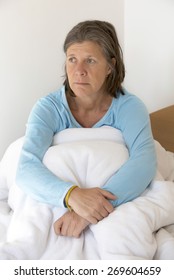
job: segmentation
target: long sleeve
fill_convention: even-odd
[[[63,207],[63,198],[68,190],[73,184],[72,182],[65,182],[61,180],[50,171],[42,164],[42,160],[46,151],[52,143],[53,136],[56,132],[65,128],[65,113],[62,113],[63,107],[58,105],[51,96],[40,99],[36,104],[31,112],[28,120],[24,142],[18,166],[16,177],[16,182],[23,190],[34,198],[42,202],[45,202],[52,205],[59,206]]]
[[[126,98],[123,96],[119,99],[116,110],[114,123],[116,124],[117,128],[121,130],[125,141],[129,151],[129,158],[127,162],[107,181],[103,188],[115,194],[118,198],[117,200],[112,202],[115,207],[123,203],[131,200],[139,196],[148,186],[154,177],[156,170],[156,156],[153,138],[152,136],[148,112],[147,111],[144,105],[137,97],[129,94]]]
[[[57,92],[41,99],[37,102],[30,114],[27,125],[24,143],[21,153],[16,178],[16,182],[23,190],[34,198],[42,202],[57,206],[64,207],[63,200],[68,190],[73,185],[73,182],[65,182],[56,176],[43,165],[42,161],[45,153],[51,145],[54,134],[70,127],[81,127],[81,125],[76,121],[71,113],[67,103],[64,87]],[[141,194],[148,186],[155,175],[156,169],[156,158],[154,144],[151,131],[148,113],[143,103],[137,97],[126,92],[125,96],[120,94],[118,98],[114,98],[111,106],[106,115],[93,127],[100,127],[105,125],[114,127],[121,130],[129,151],[129,159],[105,184],[103,188],[115,194],[119,198],[111,203],[115,206],[133,199]]]

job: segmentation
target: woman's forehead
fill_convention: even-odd
[[[84,42],[80,42],[74,43],[69,46],[67,50],[67,55],[71,55],[81,53],[85,53],[91,55],[99,55],[103,54],[102,48],[101,47],[97,42],[89,41],[82,41]]]

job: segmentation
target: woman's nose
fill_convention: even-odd
[[[84,64],[85,63],[78,63],[76,66],[76,74],[80,76],[86,76],[87,72],[85,67]]]

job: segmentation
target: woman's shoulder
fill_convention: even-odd
[[[118,107],[127,109],[128,107],[131,108],[133,109],[131,110],[137,109],[135,108],[140,108],[140,109],[144,108],[146,111],[147,109],[144,103],[141,99],[141,98],[125,89],[123,90],[124,94],[119,93],[117,103],[118,103]]]
[[[42,102],[47,102],[58,103],[56,104],[60,103],[63,103],[64,99],[65,91],[64,86],[60,88],[59,89],[44,96],[39,99]]]
[[[48,94],[38,99],[36,103],[34,105],[30,113],[30,117],[32,117],[34,115],[42,115],[44,118],[44,114],[48,116],[48,114],[53,115],[59,113],[61,114],[64,109],[64,88],[62,87],[56,91]]]
[[[136,95],[124,89],[124,94],[122,94],[120,93],[116,99],[115,97],[113,109],[117,115],[126,117],[127,115],[128,119],[130,116],[137,115],[137,116],[142,115],[147,116],[148,112],[148,111],[143,101]]]
[[[138,96],[133,93],[128,91],[128,90],[124,88],[123,91],[124,94],[121,94],[121,92],[118,96],[118,99],[123,102],[127,101],[132,102],[138,102],[143,103],[143,102]]]
[[[64,87],[61,87],[61,88],[42,97],[38,99],[33,108],[33,109],[40,110],[47,110],[51,112],[56,111],[54,112],[59,112],[65,109],[66,106],[65,101],[65,92]]]

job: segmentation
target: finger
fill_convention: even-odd
[[[103,205],[103,207],[100,211],[101,216],[104,218],[108,216],[110,212],[111,211],[108,211]]]
[[[84,215],[84,217],[89,223],[93,224],[97,224],[98,222],[98,220],[94,217],[96,216],[88,215]]]
[[[67,230],[67,236],[72,237],[73,235],[73,233],[75,229],[75,223],[71,222],[68,227]]]
[[[116,200],[117,198],[117,196],[116,196],[110,192],[103,189],[100,189],[101,192],[104,197],[111,200]]]
[[[99,221],[103,219],[104,218],[102,214],[101,216],[101,212],[104,211],[105,211],[103,205],[102,207],[100,206],[99,208],[95,209],[94,208],[88,216],[88,218],[86,218],[89,222],[93,224],[97,224],[98,222]]]
[[[74,228],[72,235],[73,237],[78,238],[79,238],[83,230],[79,225],[75,227]]]
[[[114,208],[110,201],[106,199],[107,198],[102,195],[101,195],[99,196],[98,196],[96,200],[95,209],[99,212],[102,217],[105,217],[114,210]],[[99,217],[98,220],[100,220]]]
[[[106,200],[103,205],[108,213],[110,213],[114,211],[114,208],[112,204],[107,200]]]
[[[67,236],[67,235],[69,224],[65,222],[63,222],[61,228],[61,232],[60,232],[62,236]]]
[[[54,224],[54,230],[56,234],[57,235],[61,235],[61,234],[62,220],[61,219],[57,220]]]
[[[97,221],[97,222],[103,219],[103,215],[102,217],[101,213],[103,206],[101,207],[100,208],[98,211],[93,211],[93,216]]]

